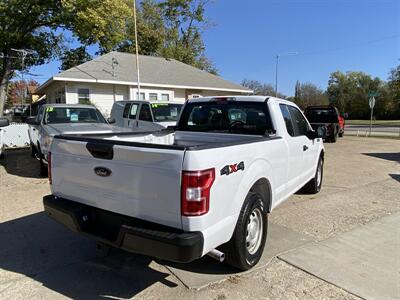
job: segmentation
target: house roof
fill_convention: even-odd
[[[248,93],[253,91],[238,84],[226,80],[222,78],[178,61],[174,59],[168,59],[159,57],[139,55],[140,79],[141,86],[156,87],[163,87],[193,89],[226,91]],[[118,52],[111,52],[104,55],[60,73],[51,78],[38,89],[41,90],[53,81],[68,81],[91,82],[119,84],[137,85],[136,58],[133,54]]]

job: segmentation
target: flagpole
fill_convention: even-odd
[[[137,87],[138,91],[137,96],[137,100],[140,100],[140,80],[139,61],[138,46],[137,29],[136,10],[136,0],[133,1],[134,13],[134,28],[135,42],[136,58],[136,62],[137,80]]]

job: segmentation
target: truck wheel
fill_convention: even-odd
[[[31,150],[31,157],[34,158],[36,157],[36,151],[35,147],[32,143],[30,144]]]
[[[38,153],[37,153],[39,160],[39,164],[40,176],[46,177],[47,175],[48,177],[48,168],[46,164],[44,163],[43,158],[43,154],[41,153],[41,149],[39,144],[38,143],[37,149]]]
[[[109,255],[111,251],[111,246],[108,245],[102,242],[96,242],[96,257],[99,258],[103,258],[109,256]]]
[[[335,143],[337,142],[338,134],[337,132],[335,133],[331,136],[330,142]]]
[[[40,172],[40,176],[46,177],[48,174],[48,168],[47,166],[43,161],[42,157],[40,157],[39,162]]]
[[[258,263],[263,253],[267,235],[268,223],[267,213],[264,208],[262,198],[259,194],[253,193],[249,193],[246,198],[244,205],[240,213],[234,233],[230,241],[221,248],[225,251],[226,261],[228,264],[241,270],[248,270]]]
[[[322,157],[320,157],[318,163],[315,175],[301,190],[303,192],[310,194],[314,194],[318,193],[321,189],[323,177],[323,161]]]

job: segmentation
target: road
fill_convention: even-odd
[[[393,125],[389,126],[383,125],[373,125],[372,130],[374,132],[396,133],[399,134],[400,132],[400,125]],[[368,131],[369,131],[370,126],[368,125],[345,125],[345,131],[356,131],[358,130],[363,132]]]

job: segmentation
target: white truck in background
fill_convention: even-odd
[[[294,103],[273,97],[257,96],[229,96],[192,99],[186,102],[176,128],[150,133],[136,133],[77,135],[63,135],[55,137],[50,150],[49,159],[50,168],[49,176],[52,194],[44,197],[45,213],[75,231],[91,237],[103,244],[172,261],[189,262],[208,254],[243,270],[253,267],[261,259],[267,235],[267,215],[278,205],[301,188],[310,193],[318,193],[322,185],[324,150],[320,134],[314,131],[300,110]]]
[[[9,120],[7,118],[1,117],[0,120],[0,159],[4,157],[4,132],[1,128],[1,127],[5,127],[9,125]]]

